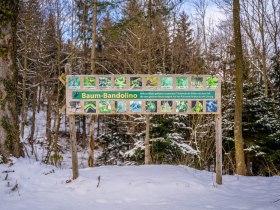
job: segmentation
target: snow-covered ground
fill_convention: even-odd
[[[81,169],[79,178],[69,183],[65,182],[71,178],[72,173],[70,169],[60,169],[42,164],[26,158],[24,159],[14,159],[14,165],[10,166],[6,165],[0,165],[0,210],[7,210],[94,210],[179,210],[203,210],[208,209],[227,210],[236,209],[267,210],[280,210],[280,177],[257,177],[223,176],[223,185],[219,186],[214,184],[214,180],[215,174],[204,171],[200,171],[181,166],[159,165],[137,166],[107,166]],[[12,188],[18,183],[18,187],[12,192]]]

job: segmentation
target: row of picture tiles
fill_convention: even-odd
[[[70,104],[70,112],[79,113],[110,113],[114,112],[116,113],[133,112],[131,113],[143,112],[143,107],[145,112],[152,113],[156,113],[161,112],[165,113],[172,112],[180,113],[191,112],[199,113],[200,112],[218,112],[218,104],[217,100],[205,100],[205,106],[206,110],[204,110],[204,100],[192,100],[190,101],[129,101],[128,103],[125,101],[117,101],[111,102],[113,101],[84,101],[83,110],[82,109],[82,105],[80,101],[70,101],[69,106]]]
[[[148,77],[144,78],[140,77],[131,77],[128,79],[129,83],[129,86],[133,88],[134,87],[143,87],[143,79],[146,87],[156,87],[160,84],[160,87],[168,87],[172,88],[174,86],[173,77]],[[99,77],[99,79],[92,77],[83,77],[83,87],[87,88],[88,87],[96,87],[98,86],[102,88],[111,87],[112,85],[112,77]],[[68,77],[68,88],[81,88],[81,77]],[[115,88],[125,88],[128,84],[126,77],[116,77],[113,79]],[[176,87],[189,87],[189,77],[176,77]],[[204,77],[192,77],[190,83],[192,87],[203,87],[204,83]],[[206,87],[214,87],[214,88],[218,87],[218,77],[208,77],[205,81]]]

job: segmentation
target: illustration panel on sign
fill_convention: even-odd
[[[111,87],[111,77],[100,77],[99,80],[99,84],[100,88],[102,88],[107,89]]]
[[[96,88],[96,78],[94,77],[85,77],[84,80],[84,86],[85,88],[94,89]]]
[[[182,112],[187,112],[188,110],[188,101],[176,101],[176,112],[179,112],[177,113]]]
[[[172,89],[173,87],[173,78],[171,77],[161,77],[160,80],[160,87],[163,89]]]
[[[157,112],[157,101],[146,101],[146,105],[145,108],[146,112],[154,113]]]
[[[118,113],[122,113],[126,112],[126,102],[124,101],[115,101],[115,112]]]
[[[87,113],[96,113],[96,101],[85,101],[84,104],[84,112]]]
[[[183,77],[179,76],[181,77],[176,77],[176,88],[181,89],[186,89],[188,86],[188,78],[187,77]]]
[[[206,103],[206,112],[217,112],[218,110],[218,104],[217,100],[207,100]]]
[[[70,108],[70,112],[75,113],[80,113],[81,111],[81,105],[80,101],[71,101],[69,102]]]
[[[72,76],[74,77],[68,77],[68,88],[71,89],[79,89],[80,87],[80,77],[76,77]]]
[[[130,101],[130,112],[142,112],[142,101]]]
[[[99,104],[99,112],[102,113],[110,113],[112,112],[111,103],[110,101],[100,101]]]
[[[119,88],[120,89],[127,87],[126,86],[126,77],[124,76],[117,76],[117,78],[116,76],[114,81],[115,83],[115,87]]]
[[[203,77],[200,77],[192,76],[191,83],[192,87],[198,88],[202,88],[203,86]]]
[[[130,80],[130,87],[133,89],[141,89],[142,87],[142,78],[140,77],[131,77]]]
[[[192,101],[191,104],[191,108],[192,112],[197,112],[195,113],[202,112],[203,112],[203,101]]]
[[[173,101],[161,101],[160,108],[161,112],[172,112],[172,109]]]
[[[214,77],[210,77],[206,78],[206,87],[209,88],[217,88],[218,86],[218,77],[212,76]]]
[[[146,80],[146,87],[149,88],[157,88],[158,84],[158,77],[152,76],[151,77],[147,77]]]

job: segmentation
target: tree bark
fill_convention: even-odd
[[[91,58],[91,73],[94,74],[95,74],[96,70],[96,64],[95,66],[96,60],[96,52],[95,48],[96,38],[97,17],[97,8],[98,0],[94,0],[93,3],[93,22],[92,35],[92,39]],[[89,167],[93,167],[94,165],[94,120],[94,116],[91,116],[90,118],[89,141],[89,154],[88,165]]]
[[[243,95],[243,75],[244,65],[242,45],[241,35],[240,22],[240,5],[239,0],[233,0],[233,10],[234,32],[235,53],[236,77],[236,97],[235,102],[234,125],[234,135],[235,147],[236,169],[236,173],[240,175],[246,175],[246,170],[244,154],[244,145],[242,131],[242,117]]]
[[[47,87],[47,105],[46,122],[46,136],[48,144],[51,145],[51,117],[52,103],[51,96],[52,98],[51,87]]]
[[[149,0],[148,5],[148,29],[150,33],[149,40],[148,58],[148,74],[152,73],[151,72],[152,56],[152,41],[151,37],[152,33],[152,12],[152,0]],[[150,116],[148,113],[146,116],[146,122],[145,143],[144,141],[145,149],[145,164],[150,164],[151,162],[151,158],[150,145],[149,141],[150,141],[149,131],[150,131],[149,125],[150,127]]]
[[[8,157],[11,152],[15,157],[19,157],[21,153],[19,136],[18,115],[17,106],[18,108],[17,99],[17,93],[18,71],[15,64],[16,62],[16,27],[18,11],[18,0],[1,0],[0,3],[0,110],[0,154],[2,154],[4,158],[4,162]]]

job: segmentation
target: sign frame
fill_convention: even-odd
[[[220,76],[214,75],[175,74],[112,74],[110,75],[67,75],[66,80],[66,113],[69,115],[93,115],[136,114],[147,114],[151,115],[166,114],[221,114],[221,80]],[[216,83],[212,87],[206,80],[210,78],[215,78]],[[135,95],[136,98],[128,97],[128,94]],[[124,107],[119,108],[120,104]],[[210,106],[215,108],[209,109]]]

